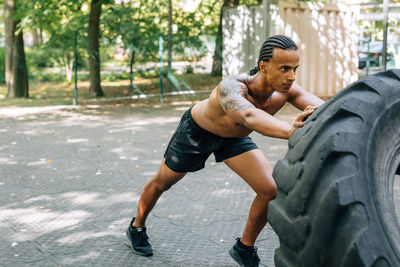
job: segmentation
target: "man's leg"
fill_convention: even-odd
[[[228,159],[224,161],[231,169],[246,181],[257,194],[251,205],[248,218],[241,240],[242,243],[247,246],[253,246],[259,234],[267,222],[268,203],[276,197],[277,187],[272,176],[272,168],[263,154],[259,149],[254,149],[234,157]]]
[[[132,252],[142,255],[149,256],[153,255],[152,247],[148,241],[148,237],[146,233],[145,221],[146,221],[148,215],[155,205],[158,199],[164,191],[168,190],[171,186],[180,180],[186,173],[177,173],[168,168],[165,164],[165,159],[163,159],[158,171],[154,177],[145,185],[138,205],[137,214],[132,220],[126,232],[126,234],[131,243]]]
[[[133,223],[133,227],[145,227],[145,222],[150,212],[163,192],[167,190],[178,181],[185,176],[186,173],[181,173],[173,171],[165,165],[165,157],[162,161],[158,171],[155,175],[145,186],[143,190],[139,201],[138,206],[136,217]]]

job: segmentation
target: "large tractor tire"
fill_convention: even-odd
[[[278,186],[277,198],[269,205],[269,221],[280,240],[280,246],[275,252],[275,263],[276,267],[313,266],[335,267],[344,266],[352,267],[361,266],[400,266],[400,103],[400,70],[390,70],[359,80],[343,90],[320,107],[307,120],[305,126],[296,131],[289,141],[289,150],[283,159],[277,162],[273,174]]]

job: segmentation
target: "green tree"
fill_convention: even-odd
[[[112,46],[118,46],[122,48],[126,51],[131,51],[134,47],[139,59],[146,61],[157,60],[158,38],[166,28],[164,24],[162,23],[165,15],[166,5],[161,0],[161,2],[153,0],[145,1],[136,0],[128,2],[123,1],[119,4],[116,3],[105,8],[101,20],[102,24],[100,26],[102,34],[103,40],[106,39],[108,44]]]
[[[24,47],[23,32],[19,26],[20,20],[17,8],[21,2],[17,0],[4,0],[4,13],[5,35],[5,72],[7,92],[7,96],[12,98],[29,97],[29,92],[28,73],[26,63]]]
[[[104,10],[104,15],[102,18],[101,30],[104,38],[107,38],[109,43],[119,45],[130,52],[134,46],[136,59],[142,61],[158,61],[159,36],[162,36],[166,41],[168,32],[168,1],[150,0],[146,1],[142,0],[134,1],[123,1],[119,4],[115,4]],[[191,47],[199,51],[203,51],[204,47],[202,42],[198,37],[202,35],[215,35],[217,30],[218,22],[218,1],[206,0],[200,1],[197,7],[189,11],[185,9],[185,0],[178,1],[176,0],[172,2],[173,13],[172,11],[174,28],[173,37],[173,52],[177,54],[183,54],[186,47]],[[165,48],[168,42],[164,42]]]
[[[99,40],[100,18],[102,6],[102,0],[92,0],[91,3],[89,25],[88,31],[89,53],[89,61],[90,83],[89,92],[91,96],[101,97],[105,95],[101,87],[100,65],[100,61]]]
[[[80,54],[84,55],[88,53],[82,48],[87,47],[87,35],[89,8],[86,0],[61,0],[57,1],[51,0],[36,0],[34,1],[25,1],[21,7],[23,14],[23,18],[21,24],[24,29],[41,32],[47,37],[45,41],[34,48],[41,51],[46,51],[46,59],[49,65],[53,65],[64,68],[66,73],[67,79],[70,83],[72,77],[74,42],[74,32],[78,33],[78,45]]]
[[[141,61],[158,61],[158,40],[161,35],[165,41],[168,31],[168,1],[150,0],[132,0],[128,1],[102,0],[36,0],[32,1],[21,1],[19,8],[23,14],[21,22],[22,28],[31,31],[44,32],[44,45],[39,45],[38,49],[45,50],[49,62],[58,66],[64,66],[69,81],[71,79],[73,58],[73,33],[78,32],[78,39],[79,53],[86,58],[90,64],[92,84],[91,89],[92,94],[99,96],[95,88],[99,88],[100,80],[99,72],[100,68],[100,49],[117,46],[122,47],[127,54],[135,51],[135,59]],[[189,2],[185,0],[172,0],[174,29],[173,36],[173,48],[174,54],[183,55],[188,47],[201,54],[206,51],[204,46],[199,36],[206,35],[217,35],[222,0],[206,0],[198,1],[196,7],[187,8]],[[252,0],[255,4],[258,0]],[[164,42],[165,47],[168,42]]]

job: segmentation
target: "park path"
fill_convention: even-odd
[[[7,109],[0,109],[0,266],[237,266],[227,252],[243,229],[249,207],[254,194],[244,182],[222,163],[217,165],[212,155],[207,162],[206,169],[190,174],[163,195],[148,220],[148,232],[155,254],[150,258],[134,255],[125,236],[125,230],[135,212],[142,187],[154,175],[166,146],[182,114],[192,104],[181,102],[164,105],[112,105],[95,106]],[[262,266],[273,266],[273,252],[279,245],[278,238],[269,225],[261,233],[257,243]],[[253,133],[252,137],[264,152],[272,165],[287,152],[287,141],[264,137]],[[277,116],[290,122],[294,116],[294,108],[286,107]]]

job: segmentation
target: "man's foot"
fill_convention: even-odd
[[[260,260],[257,253],[257,247],[250,247],[246,246],[240,242],[240,238],[236,238],[237,241],[234,245],[229,251],[230,256],[241,266],[248,267],[258,267],[259,265]]]
[[[132,251],[137,254],[145,256],[149,256],[153,255],[152,247],[148,241],[149,239],[146,233],[146,227],[140,228],[133,227],[132,225],[135,219],[135,217],[134,217],[131,222],[127,230],[126,229],[126,234],[129,240],[130,240]]]

